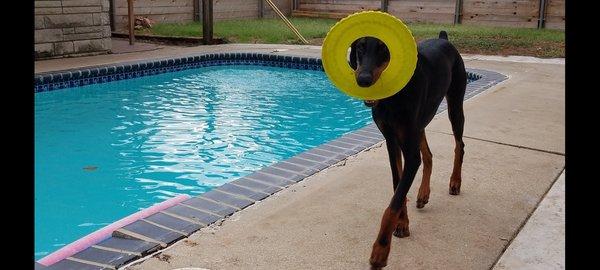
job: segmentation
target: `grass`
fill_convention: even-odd
[[[214,36],[225,38],[228,42],[243,43],[276,43],[299,44],[296,37],[282,21],[278,19],[264,19],[260,20],[240,20],[218,21],[214,23]],[[292,23],[295,25],[306,39],[323,38],[337,20],[323,19],[314,20],[302,18],[291,18]],[[168,36],[186,36],[201,37],[202,33],[202,25],[198,22],[183,24],[156,24],[150,31],[146,30],[146,33]]]
[[[495,55],[523,55],[541,57],[565,57],[565,35],[563,30],[537,29],[495,27],[468,25],[454,25],[414,23],[408,25],[417,41],[428,38],[437,37],[440,30],[447,30],[450,39],[462,53],[469,53]],[[300,44],[300,42],[280,19],[258,19],[256,20],[235,20],[215,22],[214,29],[215,36],[220,37],[231,43],[269,43]],[[293,24],[297,27],[304,37],[314,45],[321,45],[323,39],[329,30],[338,20],[332,19],[298,18],[290,18]],[[153,28],[136,32],[158,35],[171,36],[202,37],[202,25],[198,22],[183,24],[156,24]]]

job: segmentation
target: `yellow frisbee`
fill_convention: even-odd
[[[376,100],[385,98],[393,95],[400,91],[409,81],[415,71],[417,60],[417,46],[411,32],[402,21],[387,13],[375,11],[365,11],[350,15],[336,23],[330,30],[324,40],[322,48],[322,59],[323,67],[328,77],[336,87],[346,94],[359,99],[368,100]],[[390,62],[377,81],[371,87],[361,87],[357,84],[354,73],[347,60],[348,49],[354,41],[363,37],[374,37],[384,42],[390,53]]]

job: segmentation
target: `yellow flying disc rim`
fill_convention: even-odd
[[[348,95],[362,100],[376,100],[386,98],[399,92],[408,82],[412,76],[416,67],[417,59],[417,47],[413,35],[403,22],[389,14],[377,11],[365,11],[350,15],[336,23],[325,37],[322,48],[322,59],[323,67],[328,77],[337,88]],[[390,53],[390,62],[377,81],[371,87],[361,87],[357,84],[354,71],[349,65],[347,58],[348,49],[354,41],[362,37],[374,37],[384,42]]]

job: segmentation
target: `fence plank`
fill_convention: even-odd
[[[551,29],[565,29],[565,0],[546,0],[547,2],[545,27]]]
[[[537,27],[539,16],[539,0],[464,0],[462,20],[463,24],[477,24],[497,26],[504,26],[525,27],[532,28]]]

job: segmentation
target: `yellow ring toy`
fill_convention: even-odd
[[[417,46],[411,32],[402,21],[389,14],[376,11],[365,11],[350,15],[336,23],[330,30],[324,40],[322,48],[322,61],[325,72],[334,85],[343,92],[355,98],[366,100],[376,100],[385,98],[393,95],[400,91],[408,82],[412,76],[416,67],[417,59]],[[374,37],[385,43],[390,53],[390,62],[377,81],[371,87],[361,87],[357,84],[353,70],[349,65],[347,58],[348,49],[354,41],[362,37]]]

